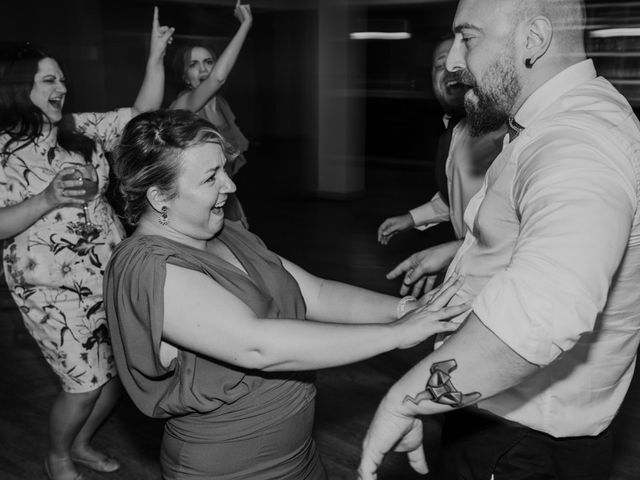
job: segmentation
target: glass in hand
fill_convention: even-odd
[[[70,180],[74,179],[78,180],[82,180],[82,184],[68,189],[73,190],[84,190],[83,194],[76,197],[83,200],[83,210],[85,221],[85,226],[93,226],[93,225],[89,218],[88,206],[88,202],[94,198],[95,198],[98,193],[99,188],[97,172],[92,165],[80,165],[82,166],[77,166],[72,174],[66,176],[65,180]]]

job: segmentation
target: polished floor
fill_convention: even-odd
[[[439,241],[450,233],[446,225],[423,233],[412,231],[396,238],[385,248],[377,244],[375,234],[378,224],[387,216],[399,213],[427,198],[433,189],[429,179],[429,165],[368,164],[366,170],[366,194],[351,200],[321,200],[295,191],[288,182],[296,182],[296,175],[287,176],[285,172],[295,170],[255,155],[238,178],[239,194],[247,212],[252,230],[259,234],[272,249],[316,274],[388,293],[395,293],[399,283],[387,281],[383,275],[408,253]],[[0,428],[0,480],[44,479],[41,462],[44,455],[47,411],[57,390],[56,380],[45,364],[33,342],[25,333],[16,310],[4,292],[0,292]],[[406,352],[396,352],[350,366],[318,372],[318,393],[316,437],[332,480],[354,479],[359,457],[360,443],[379,400],[395,378],[425,352],[426,345]],[[87,480],[102,478],[130,480],[159,479],[157,457],[162,425],[160,421],[144,418],[125,397],[96,438],[96,443],[123,461],[123,468],[117,473],[105,475],[83,470]],[[615,423],[616,449],[614,472],[609,480],[640,480],[640,384],[636,380]],[[392,454],[386,458],[379,480],[406,480],[424,478],[411,472],[402,455]],[[431,434],[427,440],[432,444],[435,440]]]

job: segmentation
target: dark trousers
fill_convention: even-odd
[[[442,455],[435,478],[439,480],[489,480],[493,474],[495,480],[608,480],[611,466],[613,441],[610,427],[597,436],[557,438],[512,422],[465,410],[446,413],[443,430]]]

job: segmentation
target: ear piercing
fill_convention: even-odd
[[[166,206],[162,206],[159,221],[160,225],[165,226],[168,224],[168,210]]]

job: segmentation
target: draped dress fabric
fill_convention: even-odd
[[[116,375],[103,305],[102,290],[104,269],[113,250],[125,235],[124,229],[104,195],[108,185],[109,167],[105,154],[117,145],[123,128],[132,116],[132,109],[126,108],[104,113],[80,113],[72,115],[76,130],[94,140],[95,147],[90,160],[97,172],[101,194],[87,203],[93,227],[86,227],[82,208],[75,206],[62,206],[45,214],[28,228],[4,242],[3,255],[4,274],[13,299],[20,310],[25,326],[37,343],[46,360],[60,379],[64,391],[80,393],[97,389]],[[44,135],[25,145],[13,143],[8,152],[0,155],[0,207],[8,207],[20,203],[44,191],[61,169],[86,164],[82,154],[64,150],[52,135]],[[4,134],[0,136],[0,152],[9,140],[9,136]]]
[[[326,477],[311,435],[315,393],[312,374],[292,372],[267,373],[234,366],[194,352],[178,349],[177,357],[166,367],[159,360],[163,324],[164,286],[167,263],[199,271],[210,277],[247,304],[260,319],[283,318],[305,319],[306,308],[297,283],[283,267],[278,256],[268,250],[260,240],[237,223],[226,221],[218,238],[235,254],[247,273],[207,251],[195,249],[159,236],[133,235],[118,246],[105,272],[105,305],[111,330],[115,360],[124,386],[138,408],[148,416],[167,419],[162,445],[161,462],[163,479],[270,480],[322,480]]]

